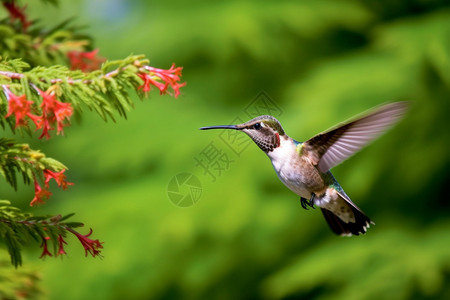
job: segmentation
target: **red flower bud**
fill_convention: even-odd
[[[63,188],[65,190],[68,186],[73,185],[74,185],[74,183],[66,181],[66,176],[64,173],[67,169],[63,169],[59,172],[54,172],[50,170],[46,169],[44,171],[44,176],[45,180],[44,180],[46,188],[49,188],[49,183],[51,179],[53,179],[57,182],[58,186]]]
[[[43,248],[43,251],[40,257],[40,258],[44,258],[46,256],[52,256],[52,255],[48,249],[47,241],[50,240],[50,237],[46,236],[48,237],[44,237],[41,245],[41,248]]]
[[[90,229],[89,233],[85,235],[83,235],[74,230],[70,228],[67,229],[71,232],[78,238],[85,250],[85,256],[87,256],[89,252],[93,257],[100,255],[100,249],[103,248],[102,243],[98,240],[93,240],[88,237],[94,232]]]
[[[65,246],[62,244],[66,244],[67,246],[67,243],[63,238],[61,234],[59,234],[58,237],[58,246],[59,244],[57,256],[61,255],[65,255],[67,253],[64,250],[63,246]]]
[[[51,195],[52,193],[46,189],[44,189],[43,190],[35,178],[34,184],[35,186],[35,196],[30,203],[30,206],[34,206],[36,204],[44,204],[46,199],[48,199]]]

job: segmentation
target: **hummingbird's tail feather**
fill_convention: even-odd
[[[320,208],[328,224],[334,233],[341,235],[347,236],[365,234],[367,229],[371,225],[369,224],[374,224],[365,214],[355,207],[351,206],[351,208],[355,217],[355,222],[350,222],[346,223],[340,218],[332,212],[324,208]]]

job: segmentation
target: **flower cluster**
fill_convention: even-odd
[[[90,39],[76,32],[73,26],[66,22],[49,30],[30,20],[26,13],[26,6],[19,5],[20,0],[2,0],[1,5],[8,15],[1,23],[7,31],[6,48],[1,50],[0,65],[0,124],[3,128],[6,124],[13,128],[25,128],[28,134],[35,128],[39,133],[39,139],[49,139],[52,135],[64,133],[64,127],[69,125],[75,109],[85,106],[99,114],[105,120],[116,112],[125,116],[125,111],[132,103],[131,91],[136,92],[141,98],[149,93],[151,88],[157,88],[161,94],[180,95],[180,88],[187,84],[180,81],[182,68],[173,65],[168,69],[159,69],[147,65],[149,61],[144,55],[131,55],[123,59],[106,62],[97,49],[92,51]],[[92,237],[92,228],[85,235],[73,230],[83,224],[76,222],[64,222],[72,215],[51,217],[24,213],[3,199],[0,203],[0,223],[5,230],[0,230],[0,239],[4,240],[11,257],[11,261],[16,267],[22,263],[21,250],[30,241],[37,238],[42,250],[41,258],[66,255],[67,236],[74,235],[85,250],[85,255],[99,256],[103,247],[103,243]],[[27,145],[15,143],[9,139],[0,137],[0,177],[4,177],[11,186],[17,188],[17,173],[22,174],[25,184],[34,183],[34,196],[29,206],[44,204],[51,196],[50,183],[53,179],[60,189],[65,189],[74,184],[67,181],[64,166],[56,160],[48,158],[38,151],[31,150]],[[67,66],[60,65],[62,54]]]
[[[3,88],[8,100],[8,112],[5,117],[15,116],[16,122],[16,128],[20,126],[28,126],[27,117],[33,121],[37,130],[42,128],[42,133],[39,137],[39,139],[45,137],[49,140],[50,136],[49,131],[54,130],[54,126],[56,123],[57,130],[57,134],[63,133],[63,127],[68,125],[64,122],[71,117],[73,110],[70,103],[64,103],[57,100],[54,92],[44,92],[37,88],[36,89],[42,98],[42,102],[40,106],[42,112],[41,116],[31,113],[33,101],[27,100],[25,95],[18,96],[14,94],[5,86]]]
[[[37,204],[44,204],[45,202],[52,194],[49,190],[49,183],[51,179],[54,179],[59,187],[63,188],[65,190],[69,186],[73,185],[74,183],[66,181],[65,169],[63,169],[59,172],[56,172],[46,169],[43,171],[44,177],[44,188],[41,187],[35,177],[34,181],[35,189],[35,195],[31,202],[30,201],[30,206],[33,206]]]
[[[40,139],[45,136],[48,140],[50,137],[48,131],[54,129],[53,125],[56,123],[57,125],[57,134],[63,133],[63,127],[67,125],[63,122],[67,119],[68,121],[73,112],[73,110],[70,103],[64,103],[57,100],[54,92],[48,93],[37,89],[43,100],[41,106],[42,111],[42,115],[38,122],[40,122],[38,128],[43,128],[42,135],[41,133]]]
[[[5,118],[9,117],[14,114],[16,121],[16,128],[20,126],[26,126],[29,124],[25,118],[26,117],[30,118],[35,124],[38,128],[39,120],[38,122],[39,117],[31,113],[31,106],[34,102],[27,100],[25,95],[18,96],[14,94],[5,86],[3,86],[4,91],[8,100],[8,112]]]
[[[168,93],[168,87],[172,88],[176,99],[180,93],[179,89],[187,84],[186,82],[180,83],[180,78],[182,71],[182,67],[175,67],[175,64],[171,64],[173,65],[168,70],[156,68],[149,66],[145,66],[144,70],[148,72],[141,72],[137,75],[145,82],[137,88],[147,94],[151,89],[151,85],[152,85],[159,89],[161,95]]]
[[[92,257],[100,256],[101,250],[103,247],[103,243],[98,240],[94,240],[89,238],[93,231],[90,228],[89,234],[83,235],[73,229],[69,227],[65,227],[64,229],[74,234],[82,245],[85,250],[85,256],[88,256],[88,253],[92,255]],[[62,235],[58,233],[57,241],[56,241],[58,248],[57,252],[56,252],[55,256],[65,255],[67,254],[63,246],[68,244],[67,243]],[[48,236],[44,236],[46,237],[42,237],[42,241],[41,248],[43,248],[42,254],[41,254],[40,258],[44,258],[47,256],[53,256],[53,254],[49,251],[48,246],[48,242],[52,239]]]
[[[75,50],[67,52],[67,56],[70,62],[71,70],[80,70],[86,72],[93,71],[99,69],[101,65],[106,59],[102,57],[97,56],[98,52],[98,48],[90,52],[76,51]]]

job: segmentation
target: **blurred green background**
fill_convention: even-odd
[[[152,92],[150,98],[136,104],[136,109],[115,123],[105,123],[94,113],[86,111],[81,121],[66,129],[66,135],[41,142],[31,141],[33,148],[40,148],[69,167],[68,179],[76,184],[67,191],[56,191],[46,206],[34,210],[37,214],[76,213],[75,219],[93,227],[95,236],[104,242],[103,259],[84,258],[83,249],[74,239],[69,240],[68,257],[39,261],[39,250],[28,249],[25,265],[39,271],[42,280],[40,284],[49,299],[247,299],[251,298],[318,299],[450,299],[450,197],[445,192],[449,182],[450,102],[450,10],[446,1],[356,1],[159,1],[91,0],[62,3],[59,8],[29,2],[28,13],[50,26],[75,15],[76,23],[89,25],[84,31],[93,36],[102,56],[115,59],[134,53],[146,53],[154,67],[167,68],[174,62],[183,67],[183,79],[187,84],[178,100]],[[267,157],[254,144],[237,154],[226,144],[220,131],[201,132],[198,127],[230,123],[235,118],[250,119],[250,114],[267,110],[262,102],[276,107],[275,113],[290,136],[301,141],[375,105],[398,100],[410,100],[412,105],[406,118],[381,138],[332,171],[349,196],[377,223],[365,236],[344,238],[333,235],[318,210],[306,211],[301,208],[298,197],[280,183]],[[185,208],[174,205],[168,198],[168,184],[174,176],[184,172],[195,175],[201,183],[201,196],[195,204]],[[210,165],[209,174],[196,162],[213,144],[220,153],[222,170]],[[17,194],[2,184],[2,198],[21,199],[25,208],[34,194],[31,185]],[[179,192],[186,196],[189,191],[184,185]]]

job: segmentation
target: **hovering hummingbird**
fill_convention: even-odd
[[[287,135],[278,120],[272,116],[268,115],[259,116],[243,124],[202,127],[201,130],[218,129],[230,129],[242,131],[247,134],[270,159],[279,179],[291,190],[299,196],[302,207],[306,209],[315,205],[319,206],[332,231],[340,235],[357,235],[365,233],[370,224],[375,224],[351,200],[329,170],[352,155],[385,131],[402,117],[407,109],[407,102],[394,102],[371,110],[360,116],[317,135],[304,142],[298,142]]]

